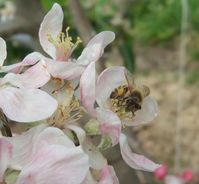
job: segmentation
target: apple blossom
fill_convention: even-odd
[[[157,114],[157,103],[149,97],[147,97],[143,100],[142,109],[135,112],[135,116],[127,121],[119,116],[114,110],[110,101],[110,96],[112,91],[116,88],[121,85],[127,84],[124,67],[111,67],[102,72],[96,81],[95,67],[95,63],[91,63],[86,69],[82,75],[80,81],[80,88],[81,98],[82,104],[89,113],[99,121],[99,129],[102,136],[108,136],[113,146],[119,142],[122,156],[125,162],[131,167],[135,169],[143,170],[148,171],[153,171],[161,165],[156,164],[143,156],[133,153],[130,148],[126,137],[122,132],[122,125],[134,125],[143,124],[151,121]],[[95,100],[96,100],[99,107],[95,108],[94,106]]]
[[[48,127],[42,124],[33,128],[26,132],[21,135],[17,135],[11,138],[2,138],[5,139],[11,144],[13,149],[12,157],[7,165],[5,162],[5,167],[7,166],[11,169],[19,170],[20,172],[16,182],[17,184],[28,183],[39,183],[43,184],[48,183],[67,184],[80,184],[85,178],[88,172],[89,166],[88,157],[82,150],[81,146],[77,146],[59,129],[52,127]]]
[[[43,20],[40,26],[39,33],[39,37],[40,43],[43,49],[50,57],[50,58],[44,56],[38,52],[34,52],[30,54],[20,63],[15,64],[10,66],[2,66],[0,72],[7,72],[11,71],[15,72],[19,72],[24,66],[33,65],[42,59],[45,61],[45,65],[49,73],[55,78],[70,80],[80,77],[85,68],[89,63],[97,61],[102,55],[104,51],[104,49],[108,44],[114,40],[115,36],[114,32],[108,31],[104,31],[100,33],[95,36],[90,40],[85,48],[77,59],[70,58],[72,53],[80,41],[79,37],[74,45],[73,41],[72,43],[72,38],[68,34],[68,27],[65,33],[62,32],[63,12],[61,7],[59,4],[55,3],[51,9],[46,15]]]
[[[49,117],[53,114],[57,107],[57,102],[49,95],[45,92],[39,89],[35,89],[42,86],[50,80],[50,76],[43,66],[42,61],[31,68],[27,70],[21,74],[10,73],[6,74],[3,78],[0,78],[0,93],[1,97],[0,102],[0,107],[5,115],[10,119],[15,121],[22,122],[30,122],[37,121],[45,119]],[[0,46],[1,50],[0,64],[2,64],[6,58],[7,54],[5,41],[0,37]]]

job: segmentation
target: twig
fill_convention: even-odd
[[[177,108],[176,131],[175,150],[175,168],[176,172],[180,172],[181,166],[181,155],[182,151],[181,149],[182,129],[183,122],[182,113],[184,105],[183,95],[183,91],[185,79],[185,70],[187,59],[187,53],[186,51],[188,38],[187,34],[188,28],[188,14],[189,16],[188,9],[188,1],[186,0],[181,0],[182,8],[181,30],[181,39],[179,51],[179,68],[178,72],[179,78],[179,87],[177,95]]]

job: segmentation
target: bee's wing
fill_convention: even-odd
[[[128,85],[130,92],[132,92],[136,87],[135,79],[134,78],[132,74],[127,70],[125,70],[125,75],[126,81]]]
[[[141,92],[143,96],[144,97],[148,96],[150,94],[150,90],[149,87],[148,87],[145,85],[139,85],[138,88]]]

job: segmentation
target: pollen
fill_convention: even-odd
[[[49,34],[47,35],[48,39],[49,42],[53,44],[56,49],[56,59],[59,60],[63,61],[68,59],[71,55],[72,53],[79,44],[80,43],[82,42],[80,38],[81,37],[77,37],[76,41],[77,42],[73,43],[72,37],[69,36],[69,31],[70,27],[67,27],[65,31],[58,34],[56,38],[54,38],[50,35]]]

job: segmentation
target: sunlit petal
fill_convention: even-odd
[[[48,35],[50,35],[54,40],[62,30],[63,14],[63,12],[61,7],[59,4],[55,3],[51,9],[46,15],[43,20],[40,26],[39,33],[39,35],[40,43],[45,52],[49,54],[51,57],[55,59],[56,57],[56,49],[52,43],[48,41]]]
[[[124,74],[125,67],[116,66],[114,67],[110,67],[104,70],[99,76],[97,82],[96,99],[98,104],[103,107],[105,104],[105,103],[110,96],[111,92],[116,88],[121,85],[126,81]]]
[[[0,106],[7,117],[12,120],[20,122],[30,122],[37,121],[45,119],[49,117],[53,114],[57,107],[57,103],[56,100],[46,93],[38,89],[22,89],[11,87],[7,87],[0,90]]]
[[[77,60],[78,64],[83,65],[88,65],[89,63],[97,61],[102,55],[104,52],[104,48],[115,39],[115,34],[113,32],[109,31],[104,31],[94,36],[89,42],[85,48],[82,52],[82,53]]]
[[[81,77],[80,82],[80,86],[81,100],[82,104],[89,113],[94,114],[95,114],[94,106],[95,98],[95,93],[96,77],[95,64],[94,62],[90,64],[89,64],[87,68],[85,70]]]

